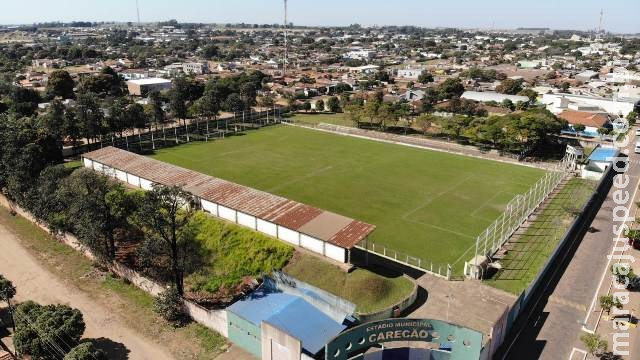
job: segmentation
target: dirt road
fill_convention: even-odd
[[[80,310],[83,314],[86,325],[85,338],[101,339],[99,345],[109,351],[109,359],[119,359],[144,360],[149,359],[168,360],[173,358],[169,353],[151,340],[128,328],[120,318],[113,311],[98,304],[72,286],[66,284],[53,275],[37,262],[35,258],[22,247],[18,239],[4,226],[0,223],[0,272],[13,282],[18,291],[16,299],[20,301],[29,299],[42,304],[59,303],[66,304]]]

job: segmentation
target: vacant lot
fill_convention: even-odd
[[[476,236],[495,219],[514,195],[524,192],[544,174],[541,170],[491,161],[330,134],[302,128],[281,125],[248,132],[244,135],[206,143],[193,143],[156,152],[155,158],[282,196],[377,225],[369,240],[412,255],[444,264],[456,262],[475,242]]]

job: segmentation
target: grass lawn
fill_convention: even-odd
[[[348,300],[357,305],[357,311],[363,313],[376,311],[397,304],[409,295],[413,289],[413,282],[400,275],[389,277],[380,275],[364,269],[357,269],[349,274],[336,266],[311,255],[297,253],[291,263],[285,268],[284,272],[298,279]]]
[[[278,125],[248,132],[244,135],[206,143],[192,143],[169,149],[157,150],[154,158],[289,198],[376,225],[377,229],[371,235],[369,241],[444,265],[473,256],[470,252],[463,254],[472,248],[476,237],[499,215],[506,205],[516,194],[523,193],[544,174],[542,170],[516,165],[337,135],[285,125]],[[453,270],[460,273],[463,266],[457,266]]]
[[[500,289],[519,295],[533,280],[556,247],[564,234],[571,224],[575,217],[575,210],[580,211],[595,189],[595,182],[575,178],[570,180],[548,204],[536,218],[515,240],[512,248],[501,262],[503,268],[494,275],[492,279],[486,281],[485,283]]]
[[[103,276],[93,266],[92,262],[78,252],[56,240],[26,219],[19,216],[11,216],[4,207],[0,207],[0,223],[12,230],[17,236],[24,247],[38,259],[50,272],[66,282],[74,286],[97,302],[121,316],[131,328],[163,344],[178,359],[212,359],[226,348],[227,342],[221,335],[197,323],[191,323],[181,328],[176,328],[159,318],[152,309],[153,299],[150,295],[134,286],[126,283],[122,280],[109,275]]]
[[[222,285],[231,288],[238,285],[246,275],[257,278],[283,268],[293,255],[294,248],[285,243],[258,232],[224,221],[212,217],[202,212],[198,212],[191,221],[191,226],[195,228],[196,238],[202,246],[201,252],[206,265],[202,266],[200,271],[190,275],[184,280],[189,291],[216,293]]]
[[[289,118],[296,123],[310,125],[315,125],[320,123],[324,123],[352,127],[354,126],[353,122],[347,119],[346,115],[343,113],[328,114],[326,113],[298,113]]]

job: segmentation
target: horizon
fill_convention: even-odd
[[[301,0],[289,0],[289,21],[297,26],[320,27],[342,27],[357,23],[364,27],[401,26],[414,26],[424,28],[446,28],[496,30],[510,30],[520,28],[547,28],[555,30],[593,31],[599,28],[600,10],[604,11],[602,29],[608,32],[622,34],[640,34],[640,26],[629,14],[640,13],[640,2],[628,0],[587,0],[577,3],[548,0],[540,1],[524,11],[512,2],[497,0],[490,0],[480,3],[469,0],[461,0],[454,6],[441,3],[427,3],[417,0],[408,0],[401,5],[380,0],[354,0],[346,4],[337,0],[327,0],[320,6],[314,4],[313,9],[309,9],[309,3]],[[178,2],[167,0],[139,0],[141,23],[152,23],[174,19],[181,23],[226,24],[282,24],[284,19],[283,4],[281,0],[247,0],[232,3],[219,0],[212,3],[205,0],[185,0]],[[94,0],[63,0],[64,6],[44,0],[32,0],[28,12],[23,11],[21,3],[8,3],[0,16],[0,23],[6,25],[29,25],[48,22],[61,22],[66,23],[76,21],[124,23],[137,21],[136,0],[113,0],[105,3]]]

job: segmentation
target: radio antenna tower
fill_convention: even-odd
[[[598,30],[598,34],[601,34],[603,30],[602,26],[603,22],[603,16],[604,14],[603,9],[601,9],[600,14],[599,25]]]
[[[139,0],[136,0],[136,5],[137,17],[137,21],[139,27],[141,23],[140,17],[139,2]]]
[[[288,55],[288,36],[287,32],[288,22],[288,11],[287,0],[284,0],[284,53],[283,74],[283,80],[286,76],[287,71]]]

